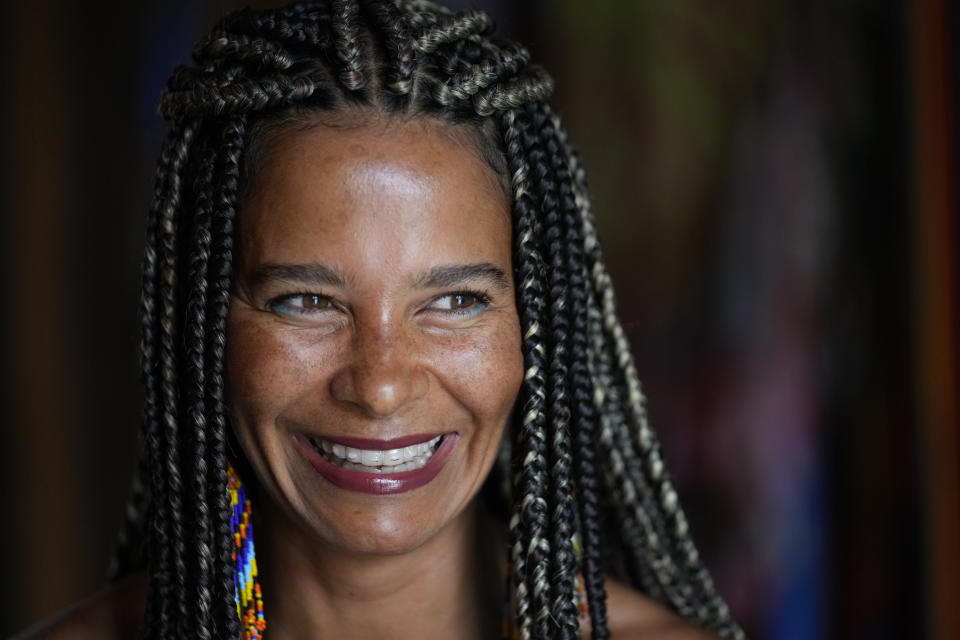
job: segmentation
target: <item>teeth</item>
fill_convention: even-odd
[[[310,438],[310,442],[319,453],[330,462],[347,469],[372,473],[395,473],[414,470],[425,466],[432,456],[442,436],[438,436],[427,442],[398,449],[384,450],[366,450],[349,447],[316,438]]]
[[[375,467],[380,465],[383,456],[381,451],[367,450],[361,450],[361,461],[363,465],[368,466]]]

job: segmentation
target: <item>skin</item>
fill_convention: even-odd
[[[258,547],[262,545],[265,593],[287,594],[271,600],[269,621],[272,637],[317,636],[379,638],[404,637],[415,629],[425,637],[490,637],[489,614],[478,612],[475,496],[491,468],[522,379],[520,334],[511,269],[510,205],[479,158],[433,123],[376,122],[360,127],[318,127],[275,142],[241,213],[239,266],[229,315],[227,365],[232,424],[259,481],[264,525],[258,531]],[[419,489],[388,496],[370,495],[335,487],[316,472],[292,441],[296,434],[388,439],[417,434],[456,433],[460,438],[436,479]],[[336,278],[299,275],[275,265],[321,265]],[[474,269],[475,275],[440,281],[429,276],[450,267]]]
[[[388,638],[428,637],[497,638],[503,597],[505,529],[475,506],[475,497],[491,466],[522,381],[521,337],[512,281],[510,203],[480,156],[444,125],[427,121],[404,122],[368,120],[348,126],[318,127],[277,138],[268,146],[255,182],[243,202],[239,228],[237,274],[228,323],[227,368],[231,423],[263,491],[256,496],[258,551],[271,640],[311,637]],[[316,472],[293,443],[293,434],[387,438],[454,431],[460,438],[436,479],[421,488],[390,496],[373,496],[335,487]],[[135,638],[144,605],[146,580],[141,575],[90,600],[23,638]],[[712,639],[629,588],[608,579],[608,623],[614,638]],[[484,265],[474,276],[438,282],[425,277],[440,267]],[[327,270],[276,269],[276,265],[322,265]],[[588,621],[580,621],[585,639],[590,637]]]

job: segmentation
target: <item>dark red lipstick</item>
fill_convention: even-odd
[[[405,492],[424,486],[435,478],[442,468],[448,456],[459,440],[459,433],[446,433],[443,437],[429,461],[421,468],[408,471],[392,473],[373,473],[343,468],[328,461],[316,450],[307,437],[301,434],[294,434],[293,439],[298,449],[320,475],[333,484],[347,490],[376,495],[391,495]],[[356,448],[380,450],[394,449],[425,442],[423,434],[386,441],[349,438],[330,438],[329,441]],[[427,436],[427,440],[436,436]]]

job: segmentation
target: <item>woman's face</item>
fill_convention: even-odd
[[[457,143],[440,123],[387,121],[346,128],[317,127],[280,136],[267,146],[253,189],[241,205],[236,280],[229,313],[227,367],[231,421],[261,486],[292,522],[338,548],[360,552],[395,553],[418,547],[453,521],[477,493],[493,462],[522,379],[521,339],[512,279],[510,208],[492,173],[469,145]]]

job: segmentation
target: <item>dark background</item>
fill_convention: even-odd
[[[558,81],[555,103],[590,173],[600,230],[652,415],[705,557],[735,614],[754,639],[953,637],[960,625],[960,473],[958,462],[957,222],[956,218],[958,10],[945,0],[837,2],[793,0],[490,1],[448,3],[488,9],[505,32],[525,42]],[[132,473],[139,419],[136,312],[143,225],[162,125],[154,109],[165,78],[218,16],[242,3],[180,0],[163,3],[50,1],[45,3],[5,2],[0,17],[2,110],[0,114],[0,219],[2,372],[0,462],[3,495],[1,637],[36,621],[99,588]]]

